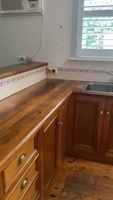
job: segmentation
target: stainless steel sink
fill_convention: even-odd
[[[82,89],[86,91],[96,92],[100,92],[113,93],[113,84],[101,83],[88,83],[84,85]]]

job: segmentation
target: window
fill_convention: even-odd
[[[113,0],[78,0],[78,13],[77,32],[76,53],[75,57],[81,57],[108,58],[112,58],[113,60]]]

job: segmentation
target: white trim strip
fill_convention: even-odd
[[[78,60],[79,62],[79,60],[88,61],[104,61],[113,62],[113,58],[101,58],[87,57],[78,57],[74,58],[69,58],[69,60],[74,60],[72,61],[76,60],[74,61]]]
[[[45,66],[34,70],[32,70],[28,72],[21,73],[21,74],[9,77],[8,78],[0,79],[0,100],[1,100],[14,94],[35,84],[43,80],[47,77],[46,72],[46,68]]]

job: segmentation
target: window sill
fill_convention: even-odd
[[[110,57],[106,58],[108,57],[104,58],[100,57],[101,58],[97,57],[99,58],[95,57],[78,57],[74,58],[69,58],[69,60],[74,61],[102,61],[113,62],[113,58]]]

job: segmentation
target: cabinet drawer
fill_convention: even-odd
[[[4,186],[5,188],[3,189],[7,189],[7,188],[13,180],[24,166],[31,157],[36,150],[34,148],[34,138],[33,138],[29,140],[13,155],[12,160],[12,161],[9,165],[9,162],[5,168],[2,173],[3,173],[3,178]]]
[[[40,195],[39,191],[37,189],[37,182],[38,181],[34,182],[27,194],[25,198],[23,199],[26,200],[33,200],[37,199],[38,200],[38,199]]]
[[[38,172],[36,170],[36,160],[32,165],[20,180],[15,189],[11,194],[10,197],[7,198],[7,200],[19,200],[23,199],[23,198],[31,185],[33,181],[36,177],[37,175],[38,177]]]

